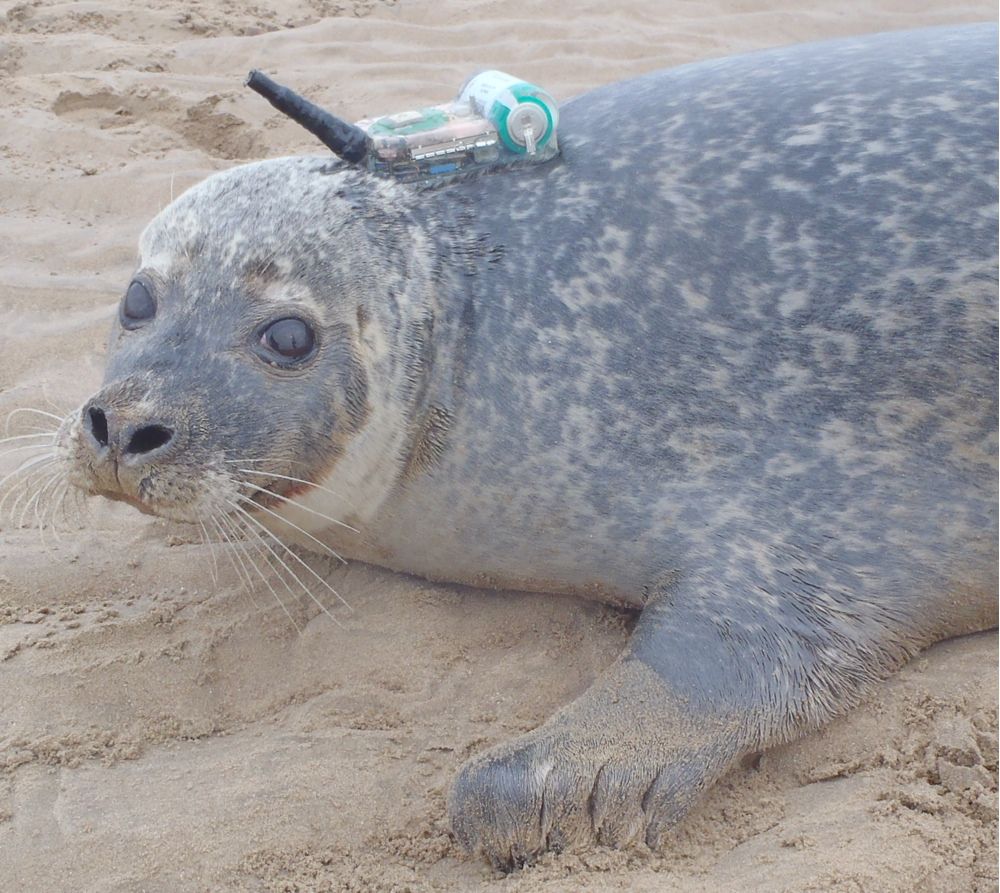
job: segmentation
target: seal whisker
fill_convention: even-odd
[[[48,470],[46,466],[43,466],[30,472],[19,483],[16,491],[18,494],[14,502],[9,511],[8,516],[13,524],[19,528],[23,526],[23,512],[18,522],[14,520],[24,499],[27,497],[30,503],[30,497],[31,489],[37,481],[40,475],[45,475]],[[14,487],[10,492],[15,492]]]
[[[239,566],[234,566],[249,596],[258,610],[263,610],[263,606],[256,598],[253,579],[248,570],[243,557],[246,553],[245,545],[239,530],[226,513],[221,511],[211,519],[220,535],[230,548],[234,553]],[[233,560],[231,555],[229,560]]]
[[[45,476],[48,469],[43,467],[33,474],[29,474],[21,483],[18,494],[8,516],[14,528],[22,528],[24,524],[25,511],[21,511],[18,517],[18,511],[24,502],[26,508],[30,506],[32,498],[49,478]],[[41,475],[41,482],[38,481]]]
[[[281,598],[273,589],[267,576],[261,569],[256,559],[263,557],[262,550],[247,540],[246,531],[229,516],[223,514],[218,517],[219,524],[229,531],[227,538],[230,544],[236,551],[236,557],[247,576],[244,581],[248,594],[258,610],[263,610],[263,606],[257,599],[253,574],[248,569],[252,567],[254,572],[271,592],[285,614],[299,632],[299,626],[289,612]]]
[[[7,414],[5,426],[5,432],[9,432],[11,421],[14,416],[20,413],[32,413],[53,419],[61,424],[64,420],[65,416],[60,416],[46,411],[31,407],[18,407]]]
[[[282,548],[288,555],[296,560],[339,599],[349,610],[353,610],[349,604],[301,558],[292,551],[288,545],[283,542],[270,531],[246,513],[244,513],[249,521],[253,522],[257,529],[243,528],[247,533],[254,536],[259,545],[265,549],[297,583],[305,594],[321,608],[337,626],[343,626],[319,600],[312,591],[295,572],[292,568],[270,544],[268,538]],[[286,581],[279,577],[292,592]],[[238,511],[244,511],[237,507]]]
[[[39,470],[37,466],[55,462],[55,456],[49,452],[42,455],[29,458],[16,469],[0,479],[0,490],[11,479],[22,473],[28,473],[24,479],[15,483],[0,500],[0,515],[3,511],[3,507],[10,495],[18,489],[18,484],[25,485]],[[35,471],[31,471],[34,467]]]
[[[58,469],[50,473],[36,489],[33,494],[26,502],[19,517],[18,523],[18,527],[23,527],[29,511],[33,509],[34,516],[38,526],[41,530],[42,523],[38,513],[39,503],[45,492],[54,484],[60,480],[62,472]]]
[[[3,478],[0,478],[0,485],[13,476],[18,473],[37,464],[41,459],[49,459],[53,460],[56,458],[54,454],[51,450],[44,450],[46,451],[34,457],[28,457],[18,468],[11,472]],[[35,446],[36,450],[43,448]],[[14,448],[19,452],[21,448]]]
[[[22,434],[0,438],[0,444],[7,443],[13,441],[17,441],[29,439],[38,439],[43,437],[47,437],[51,440],[54,440],[58,432],[56,431],[47,431],[43,433]]]
[[[359,533],[358,529],[331,517],[317,510],[299,503],[288,497],[276,493],[266,488],[255,485],[249,482],[242,482],[244,485],[252,488],[256,491],[266,494],[283,502],[289,503],[306,512],[318,516],[333,524],[350,530],[355,533]]]
[[[199,518],[198,523],[200,530],[200,536],[203,543],[209,548],[211,560],[211,572],[213,587],[218,588],[218,567],[214,544],[210,537],[203,521]]]
[[[326,493],[340,499],[344,498],[341,495],[330,489],[314,482],[299,478],[272,472],[266,472],[247,469],[237,469],[239,472],[244,473],[270,477],[302,484]],[[355,533],[360,532],[353,528],[351,528]]]
[[[58,413],[61,413],[64,418],[68,411],[61,407],[43,391],[41,395],[47,404]]]
[[[224,514],[219,518],[232,529],[234,534],[231,540],[236,548],[241,550],[274,597],[299,634],[303,633],[302,629],[259,566],[254,559],[250,551],[249,544],[245,538],[237,535],[238,532],[253,533],[245,528],[238,527],[231,518]],[[276,573],[276,577],[286,588],[293,599],[297,597],[285,579]],[[258,536],[258,555],[266,560],[263,551],[260,547],[265,544],[261,543]],[[256,600],[252,593],[253,588],[252,581],[248,579],[248,588],[256,604]]]
[[[61,469],[53,473],[35,496],[33,513],[36,527],[39,533],[40,543],[44,548],[46,544],[45,537],[46,524],[45,520],[47,501],[51,503],[52,495],[46,495],[51,488],[53,494],[58,491],[59,485],[64,479],[64,475]]]
[[[55,463],[55,457],[50,454],[46,454],[30,457],[22,465],[0,480],[0,490],[6,489],[0,501],[0,513],[2,513],[5,505],[12,496],[18,494],[10,513],[11,521],[25,489],[29,487],[39,474],[44,474],[50,465]],[[9,486],[3,487],[9,481]]]
[[[259,464],[273,460],[266,458],[258,458],[250,457],[242,458],[236,457],[222,460],[227,464],[252,463]],[[283,463],[292,465],[303,466],[307,466],[308,463],[296,460],[286,459],[282,459]],[[309,482],[304,483],[309,483],[313,486],[320,486]],[[224,450],[222,452],[233,452]]]
[[[55,461],[56,457],[53,451],[42,445],[34,445],[35,453],[24,457],[19,457],[20,465],[0,479],[0,488],[8,481],[14,478],[19,474],[23,472],[28,472],[42,460],[48,460]],[[21,452],[23,448],[17,448],[0,454],[0,461],[15,452]]]
[[[282,569],[290,574],[308,595],[308,589],[304,585],[285,563],[278,558],[274,552],[262,538],[258,532],[250,528],[241,521],[237,522],[231,515],[227,515],[228,522],[241,534],[240,541],[248,551],[252,546],[255,554],[264,561],[265,566],[283,586],[293,601],[297,600],[299,596],[282,573]],[[276,557],[280,566],[276,567],[272,562]],[[301,628],[295,623],[296,629],[301,633]]]
[[[325,580],[299,556],[256,519],[238,504],[230,502],[230,507],[262,533],[261,541],[292,575],[314,602],[339,626],[341,625],[331,613],[302,582],[294,572],[274,550],[263,536],[270,538],[273,542],[285,550],[288,555],[300,564],[322,585],[328,590],[349,610],[353,610],[348,602]]]
[[[75,487],[71,488],[71,489],[74,506],[76,511],[80,513],[84,511],[86,505],[84,495],[80,490]]]
[[[21,452],[25,452],[29,450],[45,450],[51,452],[49,449],[49,444],[41,443],[33,443],[33,444],[14,446],[0,452],[0,459],[12,454]]]
[[[262,606],[255,596],[253,579],[249,572],[243,558],[245,550],[242,546],[242,542],[234,527],[225,514],[220,513],[210,519],[225,542],[231,547],[225,551],[246,592],[257,609],[263,610]],[[287,616],[288,612],[283,603],[278,599],[279,604]],[[289,614],[289,618],[295,626],[294,620]]]
[[[69,490],[70,484],[68,477],[64,477],[61,490],[57,489],[53,496],[51,503],[49,525],[54,538],[60,544],[62,540],[58,530],[57,521],[57,514],[64,509],[64,501]]]
[[[315,536],[276,512],[266,507],[241,496],[240,498],[244,505],[250,505],[255,509],[263,511],[281,521],[305,536],[343,564],[347,564],[346,560],[334,550]]]

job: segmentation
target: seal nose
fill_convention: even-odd
[[[114,417],[99,405],[92,404],[83,411],[83,425],[97,454],[114,451],[127,460],[131,457],[142,457],[146,458],[168,446],[174,439],[175,433],[173,428],[160,423],[128,426],[121,428],[115,424]]]
[[[108,422],[106,414],[103,410],[94,406],[92,406],[84,411],[83,423],[92,440],[96,442],[99,448],[103,449],[109,447],[109,433]]]
[[[123,455],[139,455],[151,453],[165,447],[173,440],[174,434],[173,429],[157,424],[150,424],[133,430],[127,434],[127,441],[123,451]]]

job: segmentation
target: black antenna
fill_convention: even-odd
[[[244,84],[265,98],[277,109],[307,129],[328,147],[332,152],[351,164],[357,164],[365,158],[368,150],[366,133],[355,125],[342,121],[288,88],[277,83],[258,70],[251,70]]]

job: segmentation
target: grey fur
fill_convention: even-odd
[[[218,469],[229,446],[336,491],[297,493],[294,499],[357,525],[363,537],[323,530],[345,554],[428,577],[490,587],[572,592],[643,609],[628,650],[596,685],[536,731],[467,763],[450,794],[451,821],[460,843],[507,867],[549,848],[596,840],[615,845],[658,838],[737,757],[810,729],[853,704],[870,683],[937,638],[995,625],[997,549],[997,29],[977,26],[843,40],[691,65],[595,91],[563,107],[560,161],[419,193],[319,159],[282,159],[217,175],[179,199],[149,226],[142,243],[141,273],[160,284],[160,315],[149,328],[115,336],[104,399],[131,411],[137,385],[164,413],[198,405],[200,424],[187,428],[188,463],[164,462],[155,473],[190,478],[194,466]],[[319,360],[291,379],[256,367],[245,334],[273,311],[275,299],[311,314],[325,338]],[[67,453],[80,448],[77,420],[63,431]],[[319,532],[315,517],[284,507],[297,524]]]

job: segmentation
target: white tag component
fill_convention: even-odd
[[[553,98],[541,88],[498,70],[489,70],[476,75],[466,82],[459,94],[458,101],[470,103],[479,114],[493,123],[507,149],[515,154],[544,155],[549,157],[557,152],[556,131],[558,120],[558,107]],[[525,137],[528,127],[531,131],[530,139]]]

